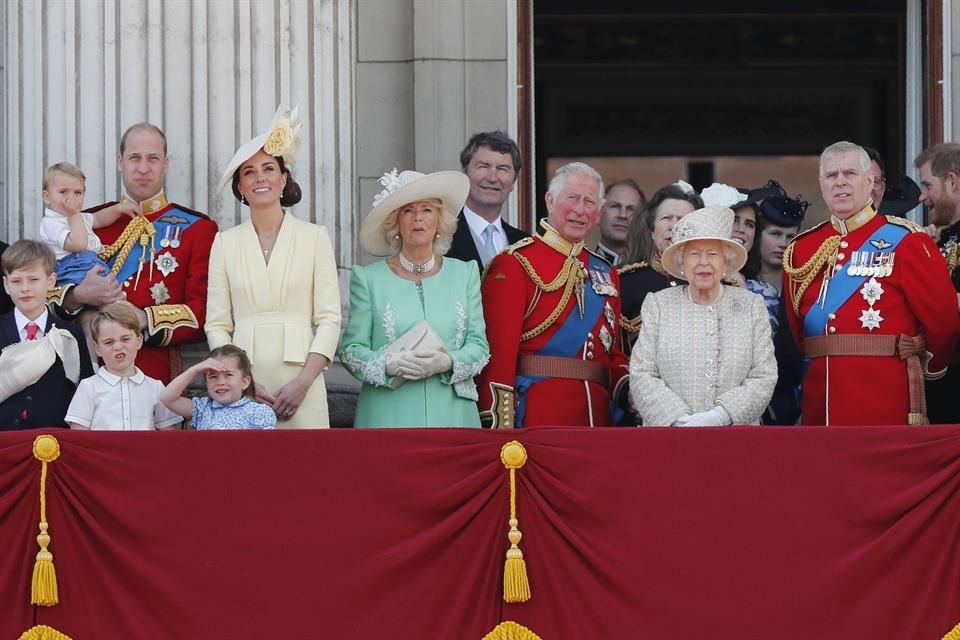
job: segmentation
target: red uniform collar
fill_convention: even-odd
[[[862,227],[872,220],[877,215],[877,211],[873,206],[872,202],[868,202],[859,212],[845,219],[841,219],[831,215],[830,222],[834,229],[841,235],[845,235],[854,231]]]

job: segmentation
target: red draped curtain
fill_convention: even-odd
[[[30,582],[37,545],[40,464],[31,455],[36,432],[0,433],[0,639],[15,638],[35,624],[46,624],[78,640],[209,638],[480,639],[503,620],[515,620],[547,640],[624,638],[830,640],[902,639],[939,640],[960,620],[960,429],[953,427],[855,428],[851,429],[783,428],[668,429],[403,430],[129,433],[56,432],[62,455],[48,467],[47,510],[61,603],[52,607],[30,606]],[[517,510],[533,599],[523,604],[504,604],[502,586],[509,503],[508,475],[500,460],[501,445],[514,438],[524,443],[530,459],[518,473]]]

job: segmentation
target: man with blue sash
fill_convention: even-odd
[[[614,424],[620,414],[612,399],[625,397],[628,384],[628,364],[620,343],[619,319],[621,314],[618,275],[610,263],[585,249],[582,242],[598,222],[603,195],[602,179],[594,169],[583,163],[570,163],[558,169],[546,194],[547,220],[542,222],[543,233],[514,244],[490,263],[481,288],[491,359],[481,375],[479,389],[481,419],[484,425],[502,429],[523,426],[605,426]]]
[[[784,292],[791,331],[810,363],[803,383],[802,424],[838,426],[857,425],[927,424],[924,378],[942,376],[960,332],[960,313],[945,262],[931,238],[919,226],[907,220],[878,214],[869,195],[873,184],[868,154],[858,145],[840,141],[826,148],[820,158],[820,185],[831,219],[796,237],[784,254]]]
[[[122,198],[139,203],[142,214],[132,219],[126,217],[109,226],[95,229],[105,248],[101,255],[113,274],[99,275],[92,271],[74,290],[70,284],[53,292],[52,299],[68,312],[77,311],[83,305],[100,306],[114,301],[125,294],[125,299],[141,310],[144,345],[137,358],[137,366],[147,375],[166,383],[181,370],[179,345],[204,341],[209,253],[217,228],[216,223],[203,214],[166,200],[163,187],[169,165],[166,138],[160,129],[150,123],[139,123],[128,128],[121,138],[118,165],[124,190]],[[92,212],[115,203],[111,202],[88,210]]]

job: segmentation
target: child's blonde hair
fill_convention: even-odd
[[[106,321],[111,321],[138,334],[141,334],[140,321],[140,317],[135,307],[127,302],[121,301],[106,305],[95,312],[90,323],[90,332],[94,341],[98,343],[99,330],[102,323]]]
[[[39,261],[44,270],[46,275],[53,273],[56,266],[56,258],[51,248],[44,244],[33,240],[17,240],[4,251],[0,260],[4,276],[8,275],[18,269],[25,268]]]
[[[47,168],[44,174],[42,190],[47,190],[48,184],[54,173],[61,173],[79,179],[85,183],[86,177],[84,173],[76,166],[70,163],[64,162],[59,162]]]

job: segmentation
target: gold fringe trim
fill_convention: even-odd
[[[512,621],[506,621],[501,623],[490,632],[484,636],[482,640],[542,640],[538,635],[526,627]]]
[[[957,624],[953,629],[943,636],[942,640],[960,640],[960,624]]]
[[[31,604],[36,604],[42,606],[52,606],[59,603],[56,573],[53,561],[53,555],[48,549],[51,539],[48,530],[48,523],[46,517],[46,493],[45,488],[48,469],[48,463],[52,462],[60,456],[59,442],[53,436],[45,434],[37,437],[33,445],[33,456],[41,462],[40,501],[40,519],[39,528],[40,532],[37,538],[40,549],[36,557],[31,586]]]
[[[506,554],[504,574],[504,601],[508,603],[526,602],[532,597],[525,563],[522,552],[518,545],[523,536],[518,527],[518,521],[516,513],[516,470],[524,466],[527,460],[527,452],[521,443],[517,441],[512,441],[503,445],[501,452],[501,461],[509,471],[510,495],[510,513],[508,538],[511,544]]]
[[[139,275],[146,257],[145,254],[147,245],[151,243],[151,266],[153,258],[152,240],[156,233],[154,225],[145,217],[141,215],[131,220],[116,241],[102,250],[99,254],[100,259],[106,262],[116,254],[116,259],[111,267],[111,271],[116,276],[122,268],[127,258],[135,245],[139,243],[145,250],[141,253],[137,280],[139,280]]]
[[[549,283],[544,282],[528,259],[520,254],[513,254],[540,292],[550,293],[563,288],[560,301],[546,319],[535,327],[522,333],[520,337],[521,342],[529,340],[539,335],[552,326],[565,309],[571,296],[576,291],[582,291],[586,273],[579,260],[575,257],[568,257],[555,278]],[[578,293],[578,301],[582,294]]]
[[[46,625],[39,625],[33,627],[22,634],[18,640],[72,640],[70,637]]]
[[[811,258],[805,263],[798,267],[793,267],[792,260],[796,242],[791,242],[787,247],[783,256],[784,273],[789,277],[789,282],[792,305],[794,313],[799,315],[799,310],[801,298],[823,268],[827,265],[827,270],[824,276],[825,280],[832,275],[832,269],[841,240],[840,236],[831,236],[825,240]]]

